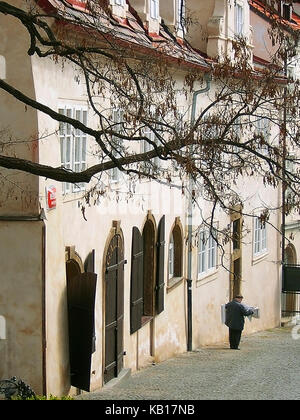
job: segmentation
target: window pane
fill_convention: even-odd
[[[257,254],[261,253],[267,249],[266,234],[266,227],[264,223],[263,225],[258,217],[255,219],[254,230],[254,253]]]
[[[85,162],[86,160],[86,138],[84,137],[82,137],[82,154],[81,158],[82,162]]]
[[[169,246],[169,278],[173,277],[174,275],[174,242],[173,235],[171,235]]]
[[[72,118],[72,109],[67,109],[66,112],[66,116],[70,118]],[[66,130],[68,135],[72,134],[71,133],[71,125],[69,124],[67,124],[67,130]]]
[[[235,34],[239,36],[243,34],[243,8],[241,5],[237,4],[235,6]]]
[[[66,124],[63,122],[59,122],[59,133],[60,135],[64,135],[66,128]],[[59,114],[64,115],[65,115],[65,110],[61,108],[58,111]]]
[[[265,224],[262,228],[262,250],[266,250],[267,246],[266,245],[266,227]]]
[[[69,164],[71,164],[71,139],[72,138],[68,137],[66,139],[66,145],[65,158],[65,162]]]
[[[64,148],[64,144],[65,142],[63,138],[60,141],[60,145],[61,161],[61,165],[63,165],[65,160],[64,156],[65,156]]]
[[[76,120],[77,120],[81,122],[81,112],[80,110],[76,110],[75,116]],[[81,131],[78,129],[76,129],[76,135],[80,135]]]
[[[87,111],[83,111],[82,120],[81,122],[85,125],[87,125]]]
[[[185,0],[177,0],[177,24],[179,29],[183,30],[184,26],[185,8]]]
[[[216,263],[216,242],[212,234],[211,233],[209,237],[208,250],[208,269],[215,267]]]
[[[205,232],[200,232],[199,236],[198,253],[198,274],[203,273],[205,270],[206,272],[206,255],[205,257],[206,249],[206,241]]]
[[[76,163],[80,162],[80,137],[76,137],[75,140],[75,150],[74,159]]]
[[[158,11],[158,1],[160,0],[150,0],[150,12],[151,18],[156,19],[157,19],[159,14]]]

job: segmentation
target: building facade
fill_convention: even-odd
[[[237,293],[243,293],[247,304],[260,307],[261,318],[246,323],[246,333],[279,326],[281,313],[280,236],[281,217],[275,209],[270,215],[270,224],[262,225],[258,220],[266,200],[276,209],[281,199],[280,191],[266,187],[259,178],[242,179],[236,184],[243,201],[243,213],[238,207],[228,215],[218,209],[217,229],[228,226],[236,233],[235,240],[227,242],[221,252],[212,233],[204,222],[212,212],[211,207],[198,190],[193,204],[189,194],[183,194],[181,181],[175,182],[172,189],[167,182],[139,180],[134,183],[116,169],[106,173],[103,183],[106,193],[88,204],[83,197],[89,186],[56,181],[17,171],[1,169],[0,228],[0,262],[1,270],[0,295],[0,310],[2,334],[0,338],[0,378],[19,376],[31,385],[36,392],[59,395],[73,394],[81,390],[95,390],[119,375],[122,369],[138,370],[150,363],[162,361],[187,350],[189,341],[192,348],[227,340],[227,329],[221,322],[220,307]],[[201,113],[201,107],[211,101],[215,87],[204,75],[210,72],[211,62],[232,55],[232,43],[237,35],[244,35],[253,61],[268,60],[262,53],[256,25],[261,28],[260,16],[252,5],[255,1],[211,0],[204,2],[193,0],[109,0],[105,5],[116,32],[121,31],[133,49],[143,46],[143,51],[150,54],[163,43],[172,44],[174,78],[178,87],[183,84],[186,66],[193,65],[203,76],[194,117]],[[89,102],[83,77],[76,77],[71,63],[65,62],[63,67],[52,60],[28,55],[28,36],[21,24],[17,32],[15,18],[0,14],[0,78],[28,96],[61,114],[72,117],[91,127],[97,127],[97,121]],[[62,166],[77,172],[99,160],[95,146],[87,134],[72,128],[19,101],[3,90],[0,100],[1,127],[7,140],[3,145],[3,152],[46,165]],[[122,110],[114,108],[108,91],[100,98],[116,124],[120,123]],[[192,113],[193,91],[188,96],[179,94],[179,104],[189,121]],[[74,12],[84,9],[86,2],[69,0],[69,9]],[[39,2],[43,10],[59,10],[58,1]],[[190,228],[197,234],[190,248],[187,241]],[[24,2],[16,0],[12,4],[22,8]],[[270,128],[271,135],[276,136],[275,128]]]

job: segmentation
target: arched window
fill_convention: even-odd
[[[131,271],[130,308],[130,330],[132,334],[140,328],[154,316],[160,314],[164,309],[164,294],[165,254],[165,216],[161,217],[156,231],[156,221],[149,210],[142,232],[141,233],[135,225],[132,230],[132,248]]]
[[[169,280],[173,278],[181,278],[183,273],[183,238],[181,225],[179,217],[178,219],[177,217],[175,223],[170,235],[168,250],[168,276]]]

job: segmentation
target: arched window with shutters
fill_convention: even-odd
[[[131,274],[130,309],[130,328],[131,334],[138,330],[147,321],[164,310],[164,284],[165,260],[164,256],[165,250],[165,216],[161,217],[156,234],[155,221],[149,213],[142,232],[134,225],[132,232]]]

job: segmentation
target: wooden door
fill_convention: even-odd
[[[105,357],[104,382],[106,383],[115,377],[117,377],[123,366],[123,330],[124,308],[124,264],[125,264],[122,239],[120,235],[115,235],[112,239],[109,246],[106,261],[105,284]]]
[[[94,273],[81,273],[74,276],[67,276],[67,290],[68,312],[69,343],[71,385],[86,391],[90,390],[91,359],[94,346],[94,313],[97,275]]]

